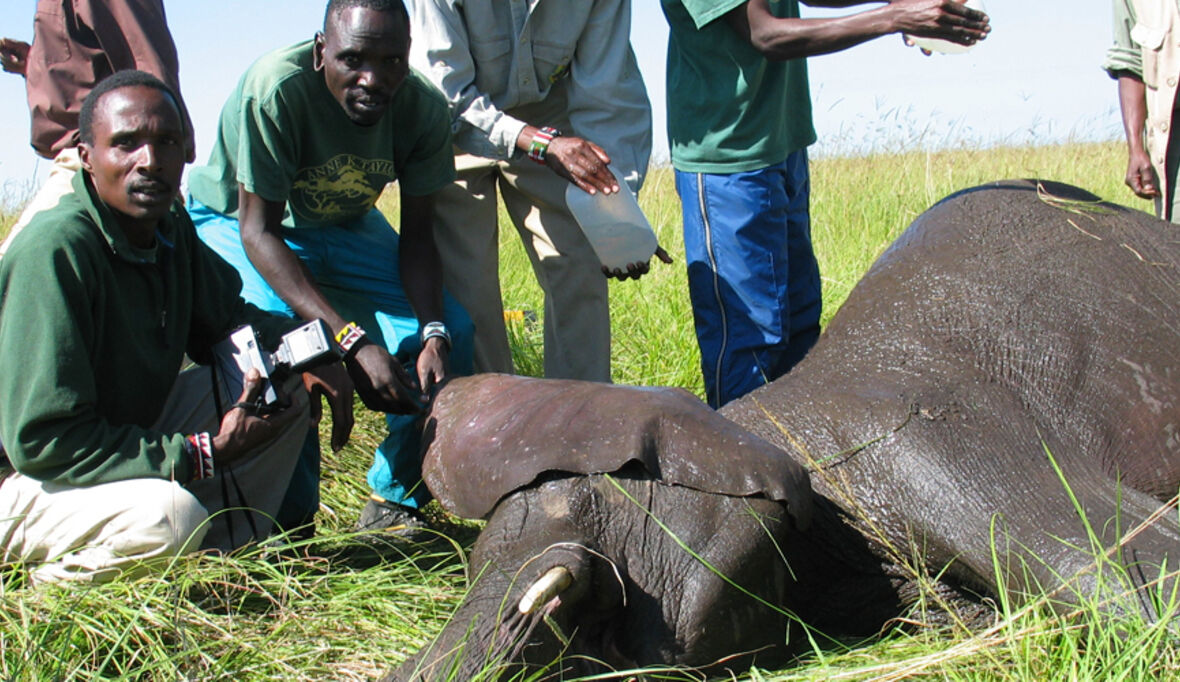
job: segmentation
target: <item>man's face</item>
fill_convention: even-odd
[[[408,75],[409,27],[405,19],[395,14],[361,7],[353,7],[336,12],[330,17],[323,33],[317,34],[315,42],[315,69],[323,71],[328,89],[354,123],[364,126],[375,125],[388,109],[392,96]]]
[[[144,86],[129,86],[110,91],[101,97],[95,107],[92,123],[93,142],[80,144],[81,164],[90,175],[98,197],[120,217],[153,229],[160,218],[168,212],[177,194],[185,159],[183,126],[177,106],[168,94],[158,89]]]

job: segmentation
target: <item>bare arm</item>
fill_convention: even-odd
[[[433,196],[409,196],[403,193],[401,197],[401,217],[399,259],[399,268],[406,296],[419,321],[423,323],[443,320],[442,286],[442,268],[433,234]],[[432,388],[446,377],[448,349],[442,338],[435,337],[427,340],[418,357],[416,368],[423,399],[427,399]]]
[[[1128,164],[1124,183],[1139,197],[1149,199],[1159,195],[1159,184],[1157,174],[1152,166],[1148,152],[1145,147],[1143,138],[1147,115],[1146,106],[1146,86],[1141,79],[1127,72],[1121,72],[1118,81],[1120,106],[1128,151]]]
[[[836,52],[887,34],[904,33],[925,37],[940,38],[968,46],[984,38],[990,30],[986,14],[968,8],[954,0],[897,0],[884,6],[841,17],[818,19],[782,18],[773,15],[766,0],[750,0],[726,15],[727,22],[769,60],[786,60]],[[860,3],[835,3],[826,6],[843,6]]]
[[[269,201],[239,186],[239,213],[240,231],[244,249],[252,264],[281,298],[303,319],[323,319],[332,330],[338,330],[347,323],[331,306],[315,284],[306,268],[284,242],[281,235],[281,222],[284,210],[283,202]]]
[[[281,238],[281,225],[284,203],[265,199],[239,186],[239,222],[243,247],[250,261],[275,292],[303,319],[323,319],[333,331],[341,330],[348,322],[331,305],[316,284],[304,265]],[[345,363],[363,401],[371,409],[395,413],[411,413],[418,409],[409,393],[410,382],[399,362],[377,343],[367,342]]]

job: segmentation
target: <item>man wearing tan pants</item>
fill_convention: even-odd
[[[240,297],[241,282],[234,270],[199,241],[190,218],[176,200],[186,154],[183,142],[187,132],[176,94],[159,79],[141,71],[122,71],[99,83],[84,100],[80,115],[79,172],[58,205],[35,214],[0,264],[0,433],[9,459],[0,465],[0,563],[22,564],[35,580],[106,580],[126,570],[142,569],[196,547],[227,550],[268,536],[291,477],[308,424],[307,385],[331,398],[333,420],[342,419],[342,440],[351,426],[351,384],[339,362],[278,387],[288,400],[272,402],[265,411],[254,401],[263,388],[257,369],[246,372],[243,390],[215,391],[213,372],[208,366],[178,374],[185,356],[211,364],[216,344],[243,324],[253,326],[264,348],[271,349],[294,324],[249,305]]]
[[[504,324],[498,276],[497,189],[522,240],[545,296],[545,376],[610,381],[610,337],[607,281],[592,248],[566,209],[565,193],[571,182],[581,191],[610,193],[621,190],[607,165],[618,169],[632,190],[640,189],[651,150],[651,110],[630,44],[630,0],[573,3],[549,0],[425,0],[413,4],[411,63],[437,85],[449,99],[454,117],[457,181],[436,196],[435,229],[447,289],[465,307],[475,323],[475,371],[511,372],[513,367]]]
[[[25,564],[34,582],[79,581],[105,582],[123,574],[134,575],[167,562],[175,556],[202,548],[229,551],[250,541],[266,538],[287,487],[277,482],[289,480],[305,433],[307,395],[296,383],[288,386],[292,401],[290,412],[276,430],[274,438],[220,473],[183,483],[175,478],[140,477],[89,485],[74,485],[13,473],[0,484],[0,560]],[[220,420],[213,395],[214,379],[208,367],[196,367],[180,374],[153,430],[163,433],[217,432]],[[257,381],[248,388],[256,395],[262,384]],[[254,396],[246,395],[241,402],[249,402]]]

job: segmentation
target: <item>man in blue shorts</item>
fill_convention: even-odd
[[[451,372],[470,373],[472,323],[458,304],[443,301],[441,268],[432,228],[433,194],[455,179],[449,113],[443,96],[408,66],[409,18],[400,0],[330,0],[322,32],[310,40],[266,54],[248,69],[223,109],[216,142],[208,164],[192,171],[190,211],[201,238],[238,269],[244,281],[243,297],[264,309],[327,322],[346,354],[346,366],[365,405],[388,414],[389,435],[379,447],[367,479],[374,492],[357,525],[363,528],[415,529],[424,523],[416,510],[430,498],[420,480],[418,445],[421,407],[435,385]],[[313,429],[279,519],[286,527],[310,523],[318,504],[319,454]],[[397,180],[400,193],[399,235],[373,205],[387,184]],[[414,363],[413,378],[403,369],[401,362]]]
[[[987,16],[952,0],[897,0],[882,7],[838,18],[800,19],[798,0],[661,0],[670,29],[667,83],[671,155],[682,205],[689,283],[708,402],[716,408],[786,373],[818,339],[821,304],[820,278],[810,236],[809,181],[806,147],[815,141],[805,57],[838,51],[889,33],[903,33],[973,44],[989,32]],[[861,0],[807,1],[806,5],[833,6],[861,5]]]

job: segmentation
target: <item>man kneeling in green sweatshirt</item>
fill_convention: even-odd
[[[263,385],[255,369],[247,372],[239,400],[219,415],[212,370],[204,366],[180,373],[185,356],[209,363],[212,347],[240,325],[251,324],[270,348],[293,323],[244,303],[237,273],[199,241],[177,196],[185,158],[185,129],[175,94],[156,77],[126,70],[101,82],[84,101],[80,121],[82,173],[76,174],[72,193],[33,218],[43,228],[27,230],[14,239],[0,269],[0,435],[13,469],[0,484],[0,562],[26,564],[34,581],[104,580],[196,548],[228,549],[268,535],[307,430],[309,397],[297,378],[287,383],[291,406],[263,416],[251,408]],[[328,394],[343,429],[351,426],[351,385],[338,362],[304,377],[303,385]]]

